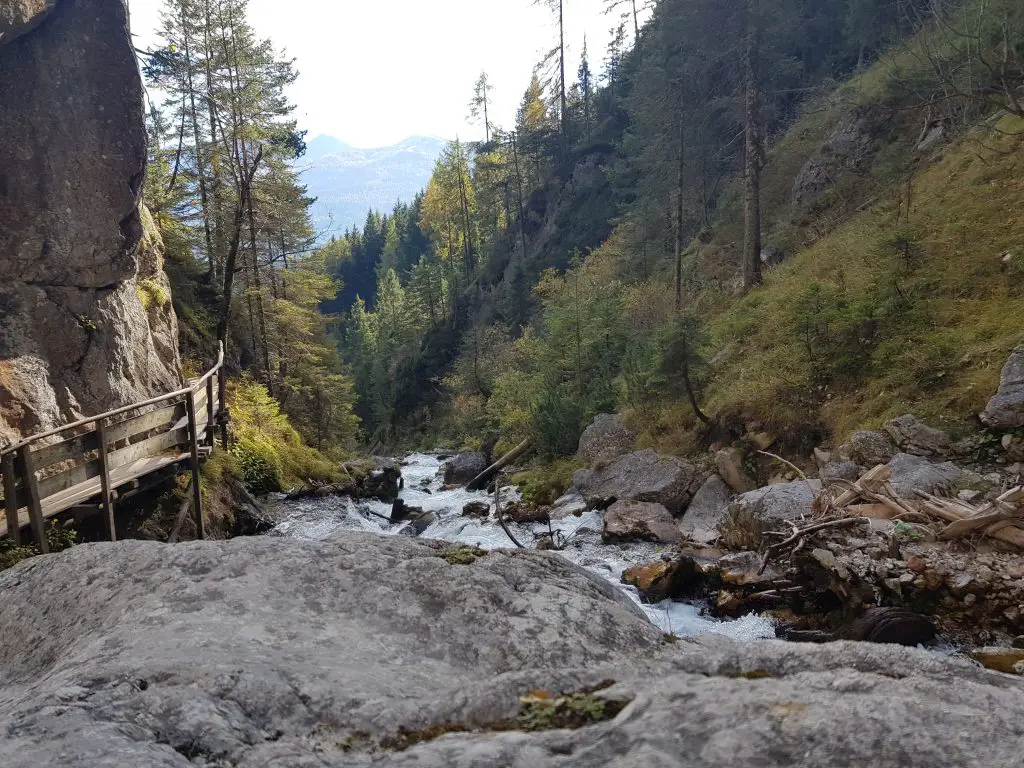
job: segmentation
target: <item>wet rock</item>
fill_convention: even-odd
[[[832,452],[820,447],[816,447],[813,452],[813,457],[816,464],[818,465],[819,469],[827,465],[833,461],[833,456]]]
[[[473,501],[465,504],[462,510],[462,515],[470,517],[485,519],[489,517],[490,511],[490,506],[487,502],[477,501]]]
[[[398,531],[398,535],[409,536],[421,536],[428,528],[439,520],[438,515],[432,511],[424,511],[418,508],[406,507],[409,512],[407,519],[408,523]]]
[[[914,491],[919,490],[929,493],[933,493],[950,488],[957,483],[979,478],[949,462],[933,463],[922,457],[903,453],[898,453],[888,463],[893,487],[902,497],[915,498]]]
[[[549,510],[547,507],[539,506],[525,502],[515,502],[502,506],[502,513],[505,518],[519,524],[544,523],[550,521]]]
[[[652,541],[662,543],[678,543],[682,537],[674,518],[663,505],[649,502],[629,501],[617,501],[605,511],[602,538],[606,543],[640,540]]]
[[[989,401],[985,410],[980,415],[981,420],[990,427],[1000,429],[1010,429],[1024,426],[1024,346],[1020,346],[1015,349],[1001,371],[1000,383],[997,392]]]
[[[858,765],[930,768],[939,765],[1016,765],[1023,732],[1024,682],[981,669],[973,662],[910,648],[841,642],[820,646],[769,641],[737,642],[719,635],[669,643],[621,591],[553,554],[526,550],[493,553],[452,565],[444,543],[346,532],[343,538],[322,542],[262,537],[176,546],[133,541],[79,546],[62,554],[35,558],[1,574],[0,653],[0,721],[8,725],[0,744],[3,768],[232,765],[242,768],[343,765],[409,768],[470,768],[483,765],[605,768],[696,763],[711,768],[757,765]],[[581,691],[616,701],[635,702],[619,716],[576,729],[498,731],[485,725],[518,720],[523,692],[541,690],[558,695]],[[423,735],[402,751],[380,746],[400,731]],[[700,717],[679,716],[681,702]]]
[[[589,509],[586,501],[581,494],[574,490],[571,490],[556,500],[549,511],[549,517],[554,520],[564,518],[570,516],[575,516],[579,517]]]
[[[443,465],[444,481],[445,485],[463,485],[470,482],[488,467],[485,454],[481,452],[466,452],[461,453],[450,459]]]
[[[589,465],[610,461],[617,457],[631,452],[635,446],[636,436],[634,432],[626,427],[618,416],[613,414],[599,414],[584,431],[580,438],[577,456]]]
[[[912,415],[907,414],[889,421],[884,426],[885,430],[902,451],[909,454],[923,456],[946,456],[953,450],[953,442],[948,434],[940,430],[930,427]]]
[[[784,638],[796,641],[825,642],[835,640],[853,640],[873,643],[915,646],[929,641],[935,637],[935,627],[927,617],[900,607],[871,607],[855,620],[841,627],[833,633],[814,631],[785,631]]]
[[[371,498],[387,502],[396,500],[402,484],[400,468],[394,460],[378,457],[374,457],[375,466],[359,484],[358,490],[355,495],[360,498]]]
[[[715,462],[719,475],[732,490],[737,493],[744,493],[752,489],[755,484],[746,473],[743,467],[741,454],[738,450],[731,448],[717,451],[715,455]]]
[[[701,573],[694,561],[686,557],[679,557],[669,560],[661,560],[627,569],[622,576],[622,582],[636,587],[640,596],[645,602],[654,603],[667,599],[680,598],[691,594],[701,579]]]
[[[607,465],[593,470],[578,470],[573,477],[573,485],[591,507],[606,508],[616,501],[638,501],[649,502],[663,505],[673,514],[678,514],[684,510],[702,483],[704,478],[693,465],[676,457],[662,456],[652,450],[646,450],[620,457]]]
[[[828,487],[834,480],[855,481],[860,477],[862,473],[858,465],[851,461],[835,461],[827,464],[820,469],[819,474],[820,479],[824,486]]]
[[[393,503],[390,518],[392,524],[402,522],[410,518],[422,515],[424,511],[422,508],[407,505],[403,499],[397,498]]]
[[[679,527],[684,536],[699,544],[709,544],[719,537],[718,529],[727,516],[729,505],[732,495],[728,486],[718,475],[712,475],[704,483],[695,495],[679,523]]]
[[[850,458],[860,466],[871,467],[888,462],[898,451],[894,443],[886,433],[874,431],[859,431],[851,434],[848,442]]]
[[[982,664],[985,668],[1008,674],[1020,674],[1017,667],[1024,659],[1024,649],[996,647],[985,647],[965,653],[967,656]]]

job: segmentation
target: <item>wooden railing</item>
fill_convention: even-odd
[[[215,366],[185,388],[55,428],[0,449],[5,515],[0,531],[20,543],[21,529],[28,524],[42,553],[49,551],[44,521],[68,510],[85,513],[102,511],[111,541],[116,541],[114,502],[146,488],[146,478],[177,472],[186,462],[192,472],[191,503],[199,538],[204,537],[199,474],[200,460],[212,450],[216,428],[220,428],[222,443],[227,446],[227,412],[224,406],[225,392],[224,350],[221,344]]]

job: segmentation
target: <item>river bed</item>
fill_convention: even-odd
[[[614,584],[640,606],[651,621],[664,631],[683,637],[712,632],[746,640],[775,637],[774,626],[769,619],[754,614],[725,622],[702,615],[703,604],[668,600],[652,605],[642,603],[633,587],[621,583],[622,572],[631,566],[653,561],[659,557],[663,547],[645,542],[609,545],[601,543],[602,512],[589,510],[580,517],[571,516],[552,522],[551,527],[570,539],[568,543],[558,554]],[[481,521],[461,515],[464,505],[471,501],[488,502],[493,510],[494,499],[485,492],[473,492],[462,489],[444,490],[440,469],[442,461],[431,455],[417,453],[406,456],[401,465],[404,487],[399,495],[407,505],[436,513],[438,520],[422,532],[422,537],[493,549],[514,547],[500,526],[492,521]],[[355,530],[398,536],[409,523],[389,524],[391,503],[342,497],[326,497],[285,502],[274,535],[320,540],[347,530]],[[528,525],[508,524],[512,533],[525,547],[533,547],[538,539],[549,532],[548,524],[537,523]],[[519,499],[515,487],[507,486],[501,490],[502,503]]]

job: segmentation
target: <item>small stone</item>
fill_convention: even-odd
[[[973,593],[968,593],[963,599],[963,604],[968,607],[973,606],[977,600],[977,596]]]
[[[1001,445],[1004,450],[1008,450],[1012,444],[1014,440],[1014,435],[1011,433],[1007,433],[1002,436],[1001,441]]]
[[[1009,674],[1020,674],[1014,667],[1024,661],[1024,649],[996,647],[984,647],[967,653],[966,655],[982,664],[985,668]]]
[[[900,583],[909,585],[914,582],[916,578],[913,573],[903,573],[899,578]]]
[[[916,573],[923,573],[927,567],[926,563],[921,557],[913,556],[908,558],[906,562],[907,568]]]

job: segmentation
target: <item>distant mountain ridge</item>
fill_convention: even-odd
[[[317,232],[329,231],[323,236],[339,235],[352,226],[362,226],[370,209],[389,211],[397,200],[409,201],[428,184],[436,160],[447,142],[437,137],[412,136],[388,147],[366,149],[356,148],[332,136],[320,135],[307,143],[307,153],[297,162],[310,195],[318,199],[311,210]]]

